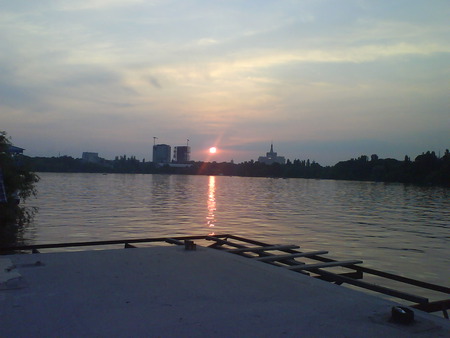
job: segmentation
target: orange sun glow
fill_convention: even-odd
[[[216,147],[212,147],[210,148],[209,149],[209,153],[213,154],[217,152],[217,148]]]

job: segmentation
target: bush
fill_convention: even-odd
[[[15,227],[23,225],[31,220],[36,210],[33,208],[27,208],[16,201],[23,201],[32,196],[36,195],[35,183],[39,182],[39,177],[34,173],[27,169],[23,162],[23,155],[19,154],[15,154],[10,151],[11,147],[11,143],[7,137],[6,132],[0,132],[0,170],[2,174],[6,197],[6,201],[0,201],[0,229],[3,230],[7,228]]]

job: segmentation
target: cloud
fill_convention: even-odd
[[[199,40],[198,39],[197,44],[200,46],[207,46],[217,44],[218,42],[217,40],[210,38],[203,38]]]
[[[150,84],[154,86],[155,88],[159,89],[163,88],[162,87],[157,78],[150,76],[149,80]]]
[[[54,139],[57,145],[68,142],[77,156],[85,145],[99,143],[111,152],[129,149],[148,158],[147,137],[154,134],[170,144],[191,139],[194,154],[202,154],[196,150],[220,139],[221,146],[247,156],[258,148],[274,139],[280,144],[280,153],[295,154],[296,145],[303,143],[314,149],[313,142],[348,145],[345,140],[376,140],[362,143],[376,147],[376,141],[399,136],[413,144],[418,134],[426,145],[430,134],[448,121],[450,31],[445,14],[450,6],[442,2],[432,5],[410,0],[407,7],[399,3],[354,1],[338,3],[332,1],[310,2],[218,2],[202,1],[186,2],[97,0],[87,3],[76,1],[57,1],[34,2],[24,6],[22,2],[8,2],[0,15],[0,37],[4,53],[0,54],[0,114],[10,135],[27,138],[37,148],[43,138]],[[36,124],[46,133],[36,131]]]
[[[75,1],[67,0],[65,1],[59,1],[58,6],[59,10],[70,11],[76,11],[97,10],[128,7],[133,5],[140,4],[144,2],[143,0],[125,0],[127,1],[119,0],[91,0],[87,2],[81,1]],[[160,1],[144,1],[148,4],[156,3]]]

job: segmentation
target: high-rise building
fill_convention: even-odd
[[[156,163],[170,163],[171,159],[171,146],[166,144],[157,144],[153,146],[153,162]]]
[[[190,147],[188,146],[175,146],[174,148],[173,161],[176,163],[186,163],[190,161]]]
[[[82,161],[92,163],[98,163],[100,162],[100,158],[98,154],[99,153],[91,152],[83,152],[82,155]]]
[[[279,156],[276,154],[278,153],[273,151],[273,144],[272,142],[270,149],[270,151],[266,153],[266,156],[261,156],[258,158],[258,162],[264,163],[269,165],[275,163],[285,164],[285,157],[281,156]]]

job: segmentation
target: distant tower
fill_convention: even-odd
[[[258,162],[262,163],[269,164],[269,165],[274,163],[285,164],[285,157],[281,156],[279,156],[276,154],[278,153],[273,151],[273,141],[271,144],[270,151],[266,153],[266,156],[261,156],[258,158]]]
[[[190,161],[190,147],[188,146],[178,146],[174,147],[173,161],[176,163],[186,163]]]
[[[170,163],[171,155],[171,146],[166,144],[155,144],[153,147],[153,162],[156,163]]]

